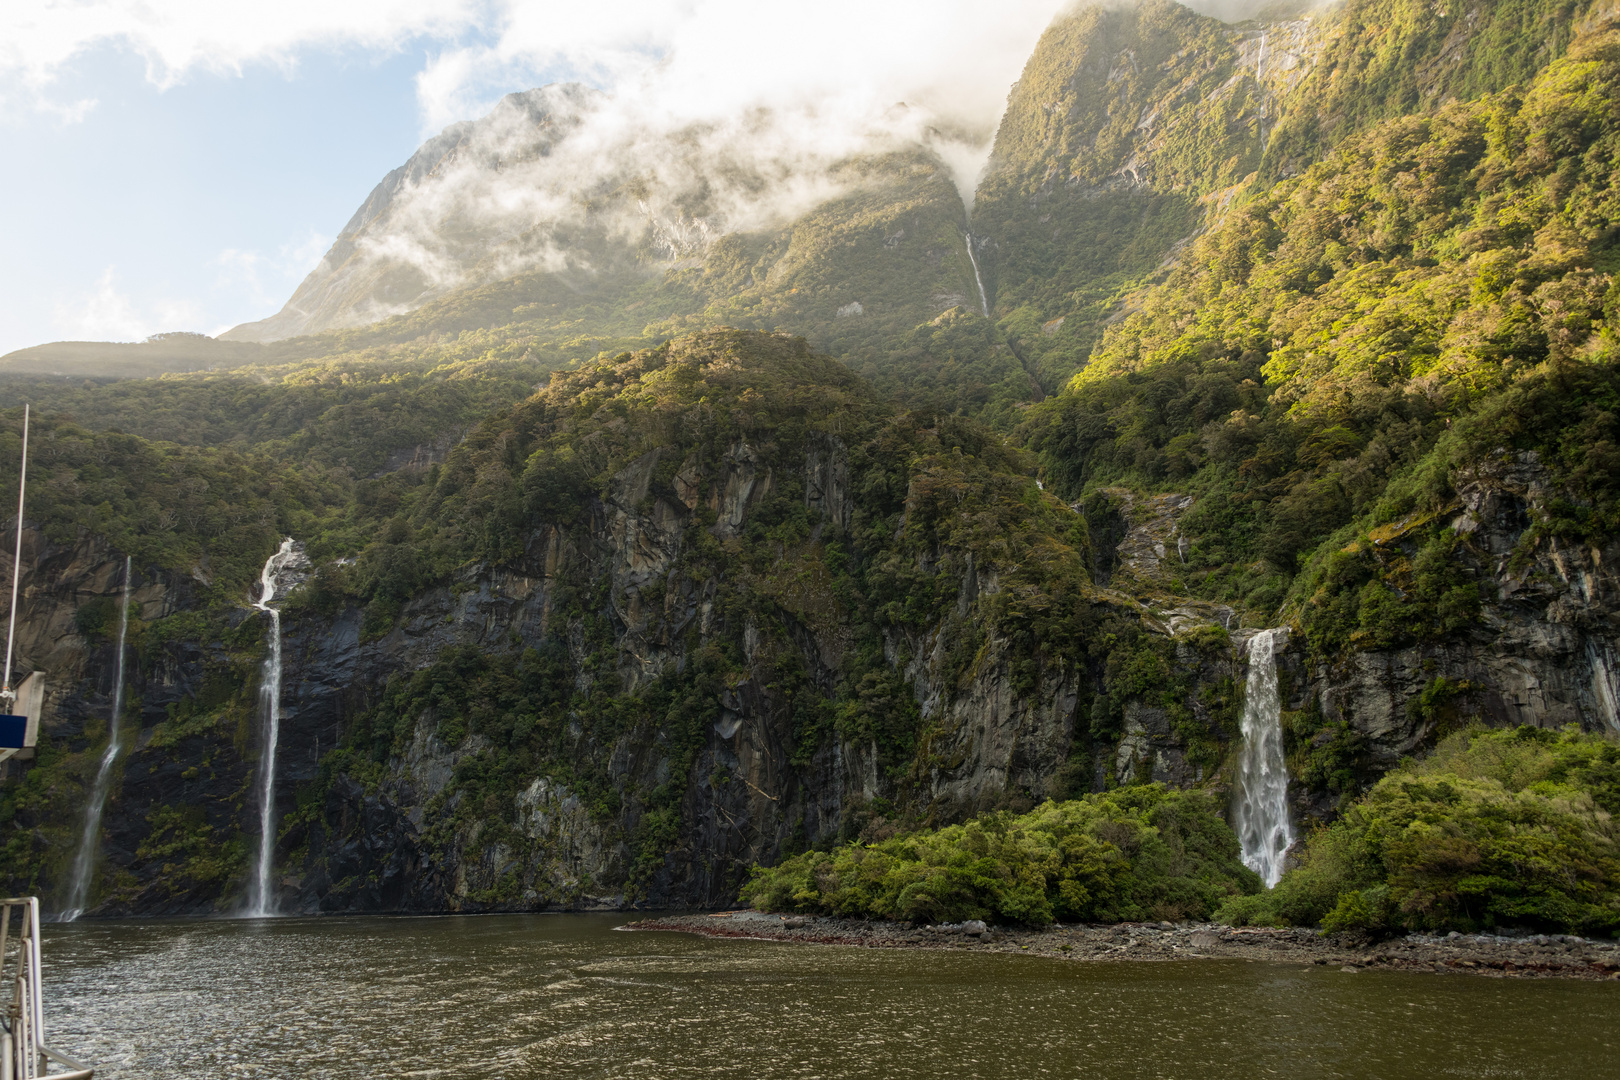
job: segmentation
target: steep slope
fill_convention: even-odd
[[[39,433],[40,498],[31,505],[22,669],[49,668],[53,687],[46,743],[0,792],[0,815],[21,825],[0,861],[12,889],[57,888],[86,779],[105,742],[113,617],[126,554],[136,569],[129,719],[140,729],[115,784],[95,901],[103,912],[226,911],[241,899],[256,816],[246,797],[260,771],[253,722],[266,622],[246,605],[260,560],[292,534],[312,569],[284,582],[287,673],[277,863],[280,899],[293,910],[472,910],[593,904],[729,902],[752,862],[996,808],[1151,781],[1228,790],[1253,628],[1276,626],[1282,727],[1298,817],[1326,818],[1392,766],[1473,722],[1620,732],[1619,378],[1616,365],[1620,32],[1610,6],[1583,13],[1524,84],[1381,118],[1354,110],[1298,174],[1266,178],[1271,110],[1334,99],[1313,82],[1342,39],[1298,23],[1294,65],[1267,75],[1279,23],[1230,28],[1167,6],[1130,12],[1083,11],[1055,25],[1046,57],[1081,58],[1009,114],[1054,125],[1025,145],[1010,122],[990,207],[1016,239],[1030,201],[1109,239],[1188,213],[1195,234],[1121,294],[1078,374],[1038,405],[1025,362],[1079,347],[1068,326],[1019,330],[1084,289],[1086,244],[1059,236],[1051,267],[1028,264],[1010,338],[972,308],[960,203],[939,162],[917,147],[841,165],[859,175],[783,228],[729,231],[690,264],[598,274],[593,292],[571,289],[569,272],[537,271],[447,293],[383,322],[298,340],[288,362],[98,387],[55,387]],[[1474,51],[1484,29],[1448,54],[1450,87],[1539,63],[1535,50]],[[1404,65],[1442,47],[1421,19],[1389,42]],[[981,217],[973,251],[1015,267],[1021,247],[989,236]],[[791,321],[836,344],[847,364],[770,328]],[[961,412],[1014,428],[1005,439]],[[1502,20],[1543,9],[1497,5]]]
[[[1298,673],[1289,707],[1295,774],[1319,792],[1347,789],[1467,719],[1620,731],[1615,690],[1616,427],[1616,192],[1620,187],[1620,20],[1611,12],[1588,19],[1568,52],[1526,86],[1380,125],[1339,145],[1322,163],[1255,196],[1192,246],[1164,283],[1141,294],[1140,309],[1109,327],[1090,364],[1065,393],[1034,409],[1023,438],[1040,452],[1049,484],[1100,508],[1118,484],[1174,509],[1157,526],[1160,549],[1174,544],[1178,562],[1139,581],[1140,594],[1184,593],[1248,609],[1248,619],[1292,623]]]
[[[477,276],[482,265],[504,261],[515,265],[553,263],[553,269],[567,269],[568,255],[551,251],[549,231],[525,228],[521,220],[544,197],[537,190],[521,209],[484,213],[479,205],[492,200],[508,174],[545,158],[586,120],[600,96],[577,85],[558,85],[506,96],[483,119],[455,124],[424,144],[405,164],[387,174],[346,224],[327,253],[276,316],[236,327],[222,336],[227,340],[267,342],[337,328],[364,325],[408,310]],[[567,223],[594,233],[589,213]],[[573,253],[576,266],[593,254],[588,249]]]
[[[1039,799],[1072,752],[1073,720],[1089,660],[1081,627],[1096,619],[1086,581],[1084,519],[1037,490],[1022,459],[982,427],[892,411],[845,369],[793,339],[725,330],[578,367],[512,411],[495,415],[416,481],[375,486],[348,511],[375,523],[352,561],[331,560],[357,537],[339,520],[309,517],[310,492],[283,492],[280,512],[254,517],[268,550],[276,518],[304,531],[319,569],[289,600],[282,801],[288,902],[327,909],[530,907],[641,895],[671,904],[729,897],[752,861],[899,813],[949,818],[973,807]],[[145,715],[108,822],[118,841],[98,895],[106,910],[207,910],[231,904],[242,879],[254,811],[243,803],[254,752],[242,726],[255,699],[257,616],[205,594],[189,601],[180,577],[149,557],[136,560],[142,600],[134,700]],[[58,675],[50,746],[6,803],[43,844],[70,827],[73,790],[94,757],[107,656],[65,628],[115,586],[117,556],[92,540],[46,566],[24,614],[25,668],[50,657]],[[49,889],[60,862],[27,842],[7,857],[11,880]]]
[[[733,131],[697,126],[672,132],[656,130],[651,119],[621,115],[599,94],[566,84],[510,95],[479,121],[455,125],[428,143],[379,185],[279,315],[228,331],[226,339],[267,341],[338,328],[367,326],[460,290],[481,290],[408,322],[450,331],[547,318],[586,319],[590,333],[636,331],[665,320],[699,317],[712,303],[724,304],[728,321],[790,327],[819,341],[874,342],[897,316],[905,330],[955,304],[980,306],[963,235],[965,212],[948,170],[926,144],[875,133],[860,153],[827,159],[773,160],[768,136],[755,144]]]
[[[1322,49],[1323,29],[1314,21],[1234,27],[1195,13],[1171,0],[1152,0],[1135,6],[1085,5],[1059,16],[1042,37],[1013,93],[975,202],[974,230],[984,236],[997,312],[1025,349],[1039,355],[1039,375],[1054,388],[1082,364],[1116,291],[1156,269],[1259,166],[1270,128]],[[1204,200],[1222,192],[1213,207]]]
[[[1563,52],[1593,5],[1575,0],[1487,0],[1450,7],[1402,0],[1352,0],[1287,18],[1228,25],[1164,0],[1123,7],[1084,5],[1058,17],[1043,36],[1011,97],[975,206],[973,231],[985,238],[986,264],[1001,325],[1049,390],[1083,367],[1105,324],[1135,309],[1134,288],[1169,267],[1186,244],[1237,204],[1284,176],[1300,173],[1346,138],[1391,117],[1432,111],[1453,98],[1474,98],[1528,79]]]

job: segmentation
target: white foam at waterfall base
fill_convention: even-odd
[[[286,538],[261,571],[261,596],[254,606],[270,615],[271,624],[260,694],[263,720],[259,777],[260,842],[258,848],[257,863],[247,910],[249,916],[262,917],[275,914],[275,902],[271,887],[274,858],[275,824],[274,792],[276,757],[281,713],[282,648],[280,611],[269,604],[276,594],[276,575],[285,565],[297,558],[292,538]]]
[[[1286,629],[1261,630],[1248,643],[1249,663],[1242,727],[1243,743],[1239,760],[1238,785],[1233,815],[1244,864],[1260,875],[1268,889],[1282,877],[1285,854],[1294,841],[1287,805],[1287,778],[1281,723],[1281,707],[1276,666],[1276,648],[1286,637]]]
[[[75,921],[83,912],[87,904],[99,842],[100,827],[109,790],[113,768],[122,749],[121,713],[123,705],[126,643],[131,591],[132,559],[126,556],[117,644],[114,691],[108,731],[108,740],[86,805],[83,829],[71,872],[68,900],[59,919],[64,922]]]

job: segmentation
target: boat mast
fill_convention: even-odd
[[[19,487],[16,539],[11,585],[11,596],[3,682],[0,686],[0,698],[9,703],[15,700],[16,695],[11,686],[15,626],[19,586],[24,504],[30,411],[30,406],[25,403],[25,409]]]

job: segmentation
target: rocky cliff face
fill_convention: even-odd
[[[940,432],[850,397],[851,376],[792,342],[770,346],[831,383],[808,399],[835,410],[819,428],[791,420],[693,441],[678,424],[640,453],[611,446],[646,447],[645,428],[600,413],[569,444],[616,462],[591,495],[563,510],[573,524],[530,523],[505,558],[468,563],[447,584],[415,593],[387,617],[323,590],[336,565],[285,577],[283,716],[277,772],[279,898],[286,910],[445,910],[728,901],[752,864],[901,815],[953,817],[975,808],[1042,798],[1071,746],[1081,676],[1071,665],[1030,656],[992,629],[964,656],[961,636],[1003,592],[1008,569],[968,540],[895,543],[912,530],[937,530],[933,497],[975,507],[988,482],[1031,499],[1033,482],[995,467],[977,483],[964,474],[962,446],[941,456]],[[253,799],[265,619],[242,598],[233,610],[204,595],[206,568],[183,579],[135,566],[127,722],[140,726],[113,792],[95,910],[105,913],[215,911],[237,903],[259,822]],[[87,541],[81,550],[39,553],[22,621],[22,665],[54,672],[47,745],[24,775],[34,848],[10,864],[21,885],[51,894],[71,853],[83,793],[104,739],[116,627],[105,622],[122,586],[123,559]],[[850,559],[939,582],[948,597],[931,617],[870,617],[871,603],[847,572]],[[698,351],[716,383],[693,399],[692,423],[735,414],[716,396],[727,378],[760,420],[770,408],[746,353],[714,359]],[[443,468],[496,484],[466,447],[502,454],[511,434],[470,439]],[[900,500],[886,517],[871,490]],[[898,457],[884,445],[899,438],[914,447]],[[1048,498],[1040,514],[1074,515]],[[624,367],[634,387],[644,359]]]
[[[1478,466],[1458,478],[1459,499],[1444,515],[1462,540],[1457,557],[1486,599],[1477,622],[1461,634],[1395,649],[1352,648],[1323,655],[1296,624],[1280,660],[1295,809],[1304,820],[1331,815],[1344,796],[1463,725],[1563,727],[1620,734],[1615,658],[1620,626],[1614,544],[1579,544],[1530,531],[1559,494],[1533,452],[1519,452]],[[1123,524],[1108,589],[1118,604],[1137,603],[1145,627],[1176,640],[1175,664],[1189,674],[1186,701],[1205,728],[1229,745],[1236,710],[1230,697],[1246,676],[1246,647],[1255,630],[1234,628],[1241,615],[1232,609],[1178,596],[1174,562],[1179,530],[1177,518],[1192,508],[1194,499],[1176,494],[1140,499],[1121,489],[1113,492]],[[1126,708],[1123,734],[1109,757],[1099,759],[1096,782],[1147,768],[1153,779],[1180,785],[1228,778],[1188,762],[1188,728],[1177,729],[1165,708],[1134,702]],[[1434,523],[1433,515],[1414,515],[1372,533],[1380,560],[1412,559]],[[1193,644],[1199,633],[1220,627],[1228,644],[1200,649]]]
[[[1014,472],[966,472],[970,456],[905,415],[831,411],[820,425],[766,424],[695,440],[671,420],[656,439],[607,410],[563,420],[575,386],[594,396],[611,369],[631,400],[689,385],[693,419],[749,401],[771,369],[698,349],[639,357],[553,385],[546,421],[611,467],[569,523],[529,522],[506,557],[468,562],[447,583],[415,593],[385,618],[329,586],[338,565],[293,572],[285,581],[283,719],[277,768],[278,898],[284,911],[447,911],[730,902],[750,866],[811,845],[1131,782],[1228,785],[1251,627],[1239,611],[1182,595],[1180,519],[1197,504],[1190,496],[1107,491],[1101,505],[1064,508]],[[1344,796],[1459,723],[1620,728],[1616,712],[1615,551],[1565,543],[1529,530],[1555,493],[1535,456],[1519,453],[1474,467],[1447,519],[1487,602],[1468,631],[1422,645],[1323,653],[1296,624],[1281,662],[1285,730],[1300,817],[1329,815]],[[133,566],[127,723],[138,727],[108,806],[95,910],[104,914],[224,911],[239,902],[256,834],[257,712],[266,619],[248,606],[209,604],[207,567],[176,575]],[[50,705],[39,759],[11,766],[25,843],[7,863],[15,886],[52,895],[76,845],[84,792],[105,736],[124,560],[93,541],[51,548],[34,536],[24,554],[33,571],[20,616],[21,669],[50,671]],[[500,487],[491,470],[529,421],[475,434],[440,467]],[[1382,560],[1409,558],[1429,520],[1390,523],[1371,536]],[[817,396],[835,402],[848,379],[779,343],[785,359],[832,381]],[[1028,577],[1030,563],[1090,563],[1068,601],[1062,576]],[[998,486],[1035,517],[1007,517],[1011,504],[973,502]],[[891,517],[878,494],[904,476]],[[712,383],[692,383],[679,365],[695,363]],[[903,613],[923,595],[938,597],[920,616]],[[1081,535],[1090,557],[1058,540]]]
[[[1313,670],[1326,716],[1345,721],[1365,735],[1376,765],[1387,769],[1402,756],[1419,751],[1443,729],[1469,716],[1495,725],[1574,726],[1620,734],[1620,714],[1616,710],[1614,656],[1620,632],[1620,581],[1615,572],[1616,546],[1572,543],[1528,532],[1556,493],[1534,452],[1522,452],[1472,469],[1458,486],[1460,501],[1450,525],[1465,538],[1460,558],[1481,583],[1488,598],[1478,625],[1455,639],[1425,647],[1353,654]],[[1374,536],[1378,546],[1399,550],[1413,522],[1400,522]]]

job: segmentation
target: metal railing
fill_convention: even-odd
[[[44,1045],[44,1023],[41,990],[40,928],[39,903],[36,897],[0,899],[0,989],[9,983],[15,987],[0,1019],[0,1080],[91,1080],[92,1069]],[[51,1072],[52,1061],[68,1071]],[[18,926],[13,933],[13,912]]]

